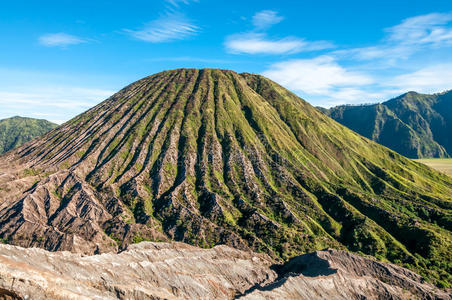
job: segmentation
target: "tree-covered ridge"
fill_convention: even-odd
[[[452,153],[452,91],[444,93],[429,95],[410,92],[381,104],[361,105],[346,105],[334,107],[330,109],[320,109],[325,113],[337,121],[362,135],[375,141],[405,156],[412,158],[434,157],[441,158],[451,157]]]
[[[37,119],[20,117],[16,116],[11,118],[5,119],[0,120],[0,154],[7,152],[22,145],[27,142],[46,133],[51,130],[59,126],[46,120]]]
[[[14,162],[14,176],[0,177],[0,238],[17,245],[43,247],[50,250],[68,250],[90,253],[109,251],[143,240],[172,239],[204,247],[222,244],[265,252],[277,259],[285,260],[300,254],[328,247],[347,249],[394,262],[417,271],[444,286],[452,279],[452,258],[449,253],[452,246],[452,178],[402,156],[357,134],[318,111],[308,103],[269,79],[253,74],[238,74],[231,71],[204,69],[181,69],[159,73],[133,83],[100,104],[40,138],[0,158],[0,172],[12,172],[10,162]]]

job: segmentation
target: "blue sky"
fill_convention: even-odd
[[[0,118],[18,115],[48,119],[60,124],[103,100],[126,85],[145,76],[164,70],[183,67],[232,69],[238,72],[260,73],[282,84],[314,105],[329,106],[338,104],[380,102],[410,90],[429,93],[452,89],[452,4],[451,0],[409,1],[263,1],[164,0],[130,1],[68,1],[0,1]]]

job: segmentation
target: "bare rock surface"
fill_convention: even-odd
[[[24,248],[6,245],[0,246],[0,286],[4,289],[16,294],[25,299],[178,299],[229,299],[234,297],[237,292],[242,292],[259,282],[273,281],[277,275],[269,269],[273,262],[266,255],[240,251],[226,246],[218,246],[212,249],[203,249],[180,243],[158,243],[144,242],[132,246],[126,251],[119,253],[106,253],[99,255],[87,256],[66,252],[50,252],[36,248]]]
[[[217,246],[211,249],[203,249],[180,243],[158,243],[145,242],[129,246],[127,250],[120,253],[113,252],[90,256],[67,252],[50,252],[37,248],[24,248],[8,245],[0,245],[0,299],[261,299],[452,299],[451,295],[423,282],[421,277],[408,270],[392,265],[378,262],[343,251],[325,250],[299,256],[282,265],[276,265],[269,256],[248,251],[243,251],[224,246]]]
[[[391,264],[383,263],[348,252],[329,249],[306,254],[296,257],[283,265],[277,267],[278,278],[268,285],[264,286],[256,286],[244,293],[240,299],[373,299],[452,299],[452,293],[441,291],[424,281],[422,277],[404,268]]]

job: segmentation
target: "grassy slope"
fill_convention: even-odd
[[[156,74],[132,84],[108,100],[74,119],[55,131],[17,153],[43,172],[76,165],[84,172],[89,183],[110,198],[117,197],[127,209],[106,232],[113,235],[111,228],[125,226],[129,223],[160,223],[163,231],[171,238],[206,247],[221,243],[228,243],[234,246],[244,243],[251,248],[285,259],[305,252],[330,246],[365,253],[406,266],[445,286],[452,281],[452,258],[449,253],[452,246],[452,179],[425,166],[408,159],[357,134],[329,118],[300,98],[273,82],[260,76],[217,70],[176,70]],[[66,204],[71,194],[63,194]]]
[[[56,128],[58,125],[52,123],[48,121],[44,120],[30,118],[16,117],[0,120],[0,154],[4,153],[16,148],[29,141],[46,133],[52,129]]]
[[[282,111],[286,110],[292,114],[284,117],[294,124],[292,128],[299,140],[307,142],[303,146],[308,148],[318,159],[317,166],[325,166],[331,171],[339,175],[340,179],[335,183],[331,178],[326,185],[347,202],[345,206],[349,212],[354,212],[351,218],[340,216],[342,203],[322,202],[324,209],[332,215],[336,215],[336,220],[342,223],[342,241],[351,249],[389,258],[394,261],[397,252],[406,249],[411,252],[423,253],[440,260],[426,268],[439,269],[445,266],[447,271],[443,274],[443,283],[450,281],[451,277],[450,245],[451,239],[451,203],[446,191],[450,189],[450,180],[438,175],[433,175],[431,171],[412,164],[409,160],[394,154],[365,140],[323,118],[311,110],[311,106],[305,105],[304,109],[290,108],[290,102],[285,102]],[[446,227],[437,230],[430,225],[415,227],[415,223],[426,221],[429,223],[433,222],[435,213],[426,206],[426,201],[417,197],[425,198],[426,193],[435,198],[439,196],[447,201],[440,205],[447,209],[441,213],[440,222]],[[296,103],[297,97],[277,86],[272,86],[283,95],[285,101],[292,98]],[[269,93],[262,93],[266,99],[274,99],[275,93],[269,89]],[[396,241],[391,242],[393,236],[404,245],[401,249]],[[338,189],[340,185],[344,185],[344,190]],[[439,182],[447,183],[444,187]],[[317,199],[323,198],[320,193]],[[386,236],[389,232],[392,237]],[[437,178],[437,184],[433,178]]]

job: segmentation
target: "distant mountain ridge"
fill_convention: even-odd
[[[42,119],[27,118],[23,117],[16,116],[14,117],[0,120],[0,154],[5,153],[20,146],[29,141],[44,134],[53,129],[57,127],[58,125]]]
[[[344,105],[321,110],[329,116],[358,133],[379,143],[409,158],[423,158],[427,157],[446,158],[452,156],[452,91],[430,95],[410,92],[380,104],[358,105]]]

